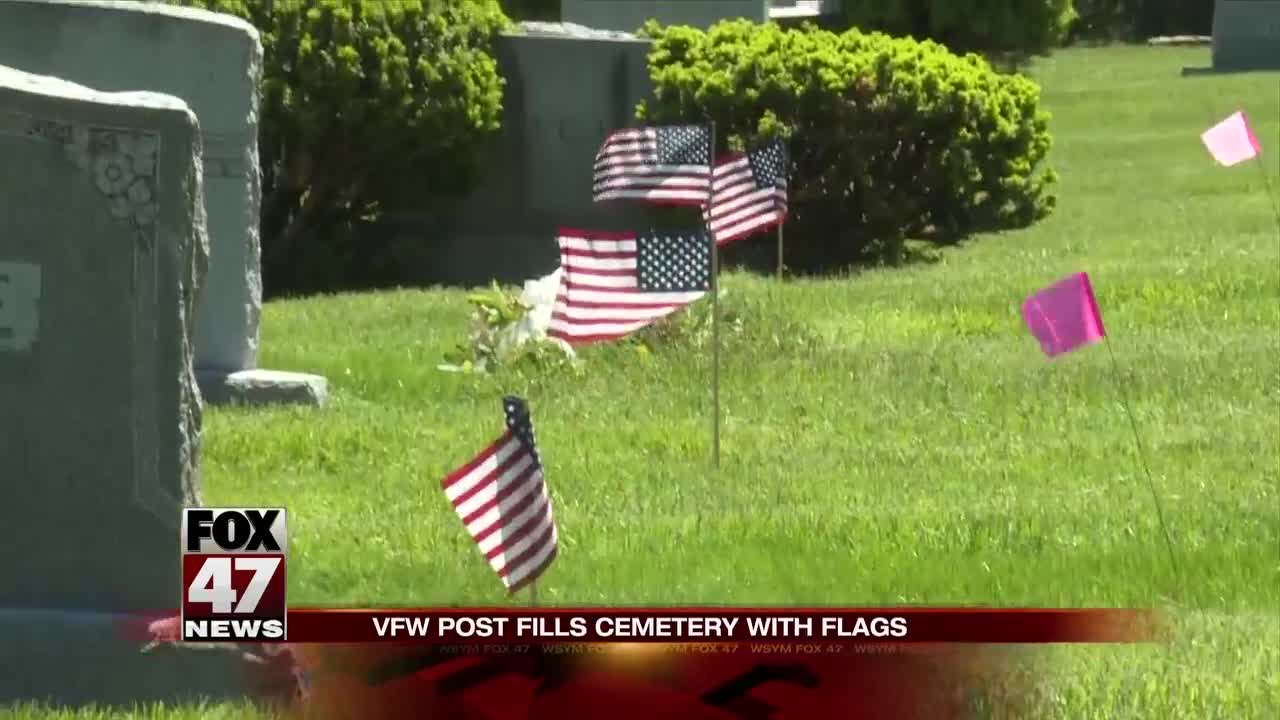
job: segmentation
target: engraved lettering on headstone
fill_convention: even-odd
[[[26,263],[0,262],[0,351],[27,351],[36,339],[38,332],[38,302],[41,290],[40,266]]]

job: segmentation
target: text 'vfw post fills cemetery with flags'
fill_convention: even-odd
[[[511,594],[532,585],[555,560],[558,550],[558,533],[527,404],[520,397],[508,396],[503,401],[506,431],[470,461],[447,476],[442,483],[445,494],[483,555]]]

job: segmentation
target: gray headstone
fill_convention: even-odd
[[[1217,0],[1213,19],[1212,44],[1213,69],[1220,71],[1280,70],[1280,0]]]
[[[0,66],[0,385],[0,564],[8,579],[0,584],[0,702],[45,697],[66,702],[110,702],[180,695],[192,666],[153,660],[111,634],[112,620],[124,612],[175,607],[180,585],[178,525],[182,505],[199,503],[198,456],[201,409],[193,372],[190,334],[198,285],[205,272],[207,252],[197,118],[180,98],[152,93],[105,94],[55,78],[32,75]],[[203,678],[219,685],[215,672]]]
[[[261,71],[262,50],[256,29],[232,16],[161,4],[67,0],[0,0],[0,63],[34,73],[51,75],[106,91],[153,91],[181,97],[198,116],[203,134],[205,190],[211,250],[210,268],[200,299],[195,328],[196,368],[233,371],[256,368],[261,298],[259,232],[260,179],[257,160],[258,81]]]
[[[579,24],[594,28],[613,30],[635,31],[651,18],[656,19],[663,25],[689,25],[704,29],[722,20],[742,18],[758,22],[769,20],[769,0],[561,0],[561,19],[566,22]]]
[[[594,29],[568,23],[524,23],[497,41],[496,54],[505,85],[502,128],[478,174],[479,182],[435,242],[418,243],[439,249],[429,264],[435,281],[482,285],[494,278],[517,282],[547,274],[558,266],[559,255],[555,239],[558,226],[610,229],[632,229],[649,225],[660,213],[640,202],[592,203],[592,168],[595,154],[611,129],[636,125],[636,103],[652,94],[646,59],[652,43],[627,33]],[[419,224],[424,235],[441,225],[429,218]],[[413,232],[408,218],[397,227],[388,225],[387,231]]]
[[[196,376],[209,403],[231,398],[253,404],[289,400],[321,404],[324,396],[277,391],[272,381],[285,375],[287,384],[323,385],[325,379],[312,375],[257,372],[262,294],[259,219],[261,192],[258,153],[259,82],[262,70],[262,48],[256,28],[233,16],[158,3],[117,0],[0,0],[0,62],[34,73],[52,75],[106,91],[153,91],[181,97],[195,112],[202,127],[206,202],[210,240],[209,272],[199,302],[194,331]],[[263,392],[236,393],[227,386],[247,374]]]

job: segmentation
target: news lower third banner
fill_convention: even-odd
[[[1122,643],[1155,641],[1159,624],[1151,611],[1132,609],[1011,609],[973,608],[825,609],[694,608],[468,609],[339,609],[289,608],[287,643],[316,643],[509,644],[536,645],[555,643],[670,643],[814,642],[833,646],[875,643]]]

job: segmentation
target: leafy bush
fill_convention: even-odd
[[[688,27],[661,27],[651,22],[644,31],[656,41],[648,60],[656,97],[638,106],[638,117],[653,123],[715,121],[722,145],[737,147],[754,137],[780,134],[789,138],[790,174],[787,263],[798,271],[825,269],[873,259],[900,259],[906,237],[946,240],[977,230],[1023,226],[1050,213],[1055,201],[1049,190],[1057,175],[1039,168],[1051,145],[1046,113],[1039,108],[1039,87],[1026,77],[1000,75],[977,55],[956,56],[937,44],[851,30],[839,34],[808,28],[792,30],[740,20],[720,23],[706,32]]]
[[[473,307],[468,342],[459,345],[443,359],[447,362],[440,368],[449,371],[474,372],[489,372],[503,368],[516,370],[558,368],[577,368],[576,356],[560,344],[543,336],[532,336],[522,331],[521,324],[531,308],[520,300],[519,292],[499,286],[495,281],[489,289],[470,293],[466,299]]]
[[[971,51],[1040,54],[1061,44],[1076,16],[1071,0],[908,0],[842,0],[845,19],[851,26],[865,30],[934,40],[957,52]]]
[[[175,4],[202,7],[243,17],[261,30],[264,51],[259,141],[263,196],[261,219],[264,273],[271,293],[325,289],[343,273],[352,223],[389,210],[428,210],[465,192],[474,172],[474,156],[480,142],[499,128],[503,85],[490,45],[507,22],[496,0],[168,0]]]

